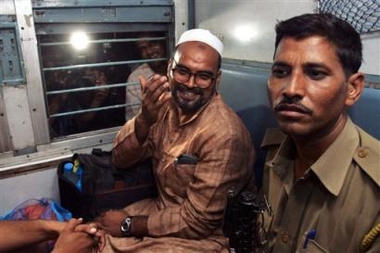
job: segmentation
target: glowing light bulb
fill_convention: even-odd
[[[254,26],[248,24],[244,24],[235,28],[235,35],[237,39],[243,42],[247,42],[251,41],[257,37],[258,33]]]
[[[70,42],[76,50],[81,50],[86,49],[89,43],[89,39],[86,33],[82,32],[75,32],[71,35]]]

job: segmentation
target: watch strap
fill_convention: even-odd
[[[132,218],[130,217],[126,217],[121,224],[120,229],[123,236],[130,236],[131,234]]]

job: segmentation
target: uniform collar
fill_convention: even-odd
[[[314,172],[321,182],[333,195],[337,196],[341,190],[346,176],[355,153],[359,144],[359,136],[356,128],[349,117],[345,126],[340,134],[336,139],[306,173]],[[291,187],[293,178],[293,166],[292,166],[295,156],[293,151],[295,150],[294,144],[291,138],[288,135],[281,143],[279,150],[272,160],[267,163],[272,166],[274,171],[282,180],[285,184]]]
[[[334,195],[337,196],[340,192],[343,186],[343,184],[353,159],[353,157],[359,144],[359,136],[356,128],[352,121],[348,118],[345,126],[342,131],[336,139],[328,148],[316,162],[311,166],[311,170],[315,173],[324,186]]]
[[[274,172],[281,178],[284,187],[287,193],[289,193],[293,185],[293,181],[294,175],[293,166],[295,146],[293,140],[289,136],[285,136],[281,143],[278,151],[271,161],[269,161],[265,164],[270,168],[272,168]]]

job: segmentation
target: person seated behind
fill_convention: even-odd
[[[350,24],[330,14],[305,14],[277,23],[274,59],[267,85],[270,103],[282,133],[277,131],[268,131],[262,145],[268,152],[263,184],[263,191],[272,207],[273,216],[266,218],[269,241],[268,251],[273,253],[302,252],[380,252],[380,241],[379,237],[380,225],[380,182],[379,178],[380,142],[353,123],[345,110],[356,103],[363,92],[364,75],[358,72],[362,61],[362,47],[360,36]],[[364,237],[370,232],[370,237]]]
[[[81,91],[77,92],[57,94],[52,97],[49,101],[49,111],[50,115],[57,113],[76,111],[84,110],[92,108],[96,108],[107,105],[110,92],[107,88],[102,89]],[[81,113],[60,117],[54,117],[50,118],[50,124],[53,136],[60,136],[100,129],[100,128],[109,127],[107,124],[112,124],[110,117],[105,111],[90,111],[92,112]],[[107,85],[107,80],[103,72],[94,71],[91,75],[88,73],[84,76],[80,73],[71,73],[65,80],[66,89],[83,88],[94,86],[102,86]]]
[[[142,40],[136,42],[136,45],[139,50],[142,59],[158,59],[166,57],[166,48],[165,41],[159,40],[148,40],[147,38],[153,38],[158,36],[158,34],[153,32],[149,33],[139,34],[139,38],[146,38]],[[139,83],[139,77],[142,76],[147,79],[155,73],[163,75],[166,74],[167,69],[167,65],[165,61],[151,61],[153,62],[144,63],[135,69],[129,76],[127,80],[128,83],[133,83],[131,82]],[[141,89],[140,85],[135,85],[131,84],[126,86],[126,104],[127,102],[125,117],[126,121],[130,119],[135,116],[141,107]]]
[[[96,219],[98,226],[110,234],[106,239],[106,245],[102,253],[119,252],[170,252],[193,253],[228,252],[228,239],[222,234],[222,224],[229,190],[234,189],[237,193],[252,183],[253,165],[255,155],[250,135],[240,118],[223,101],[218,91],[218,86],[221,76],[221,57],[223,46],[222,42],[208,31],[201,29],[194,29],[186,32],[180,37],[173,56],[169,61],[167,76],[155,75],[148,79],[141,77],[142,95],[142,107],[138,114],[121,128],[115,139],[112,154],[115,165],[121,168],[127,168],[149,157],[153,157],[153,168],[159,195],[153,199],[143,199],[121,210],[108,211]]]
[[[61,222],[53,220],[35,220],[13,221],[0,221],[0,249],[0,253],[14,252],[31,252],[35,253],[40,252],[46,252],[46,248],[42,248],[42,251],[38,251],[38,244],[45,241],[57,239],[52,253],[91,253],[98,249],[101,251],[103,249],[105,240],[103,232],[99,230],[92,224],[81,224],[82,220],[80,219],[72,219],[68,222]]]

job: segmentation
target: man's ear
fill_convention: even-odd
[[[216,88],[220,87],[219,86],[220,81],[221,81],[222,72],[220,69],[217,74],[216,81]]]
[[[364,84],[365,78],[363,74],[361,73],[355,73],[348,78],[348,86],[346,100],[346,106],[349,107],[356,103],[356,102],[360,97],[362,93],[364,88]]]

